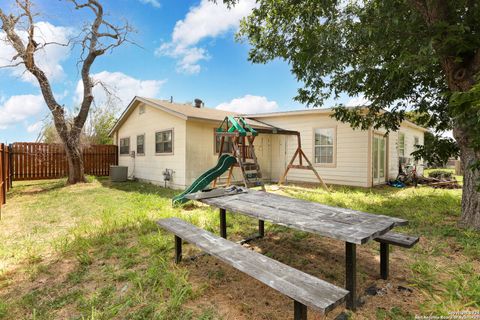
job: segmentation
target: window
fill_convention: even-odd
[[[143,134],[137,136],[137,142],[136,146],[137,150],[136,151],[137,155],[144,155],[145,153],[144,142],[145,144],[145,135]]]
[[[335,128],[323,128],[321,129],[315,129],[315,141],[314,143],[315,153],[314,160],[315,158],[315,163],[320,164],[334,164],[334,150]]]
[[[415,136],[414,139],[414,146],[415,148],[418,144],[419,146],[419,137]]]
[[[145,113],[145,105],[140,105],[139,108],[139,114],[141,114]]]
[[[130,152],[130,138],[124,138],[120,139],[120,155],[128,155]]]
[[[164,130],[166,131],[161,131],[156,133],[155,136],[155,149],[157,154],[164,154],[173,153],[173,130]]]
[[[419,145],[419,138],[418,136],[414,136],[414,150],[417,150],[418,147],[416,146]],[[418,164],[418,160],[416,160],[414,162],[416,166]]]
[[[223,148],[223,153],[231,154],[233,151],[233,142],[232,137],[225,137]],[[214,131],[215,151],[216,154],[218,154],[220,150],[221,139],[220,136],[215,133],[215,131]]]
[[[400,157],[404,157],[405,155],[405,134],[400,132],[398,138],[398,152]]]

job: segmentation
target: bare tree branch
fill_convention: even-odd
[[[0,66],[0,69],[14,68],[25,64],[23,63],[25,62],[21,61],[20,62],[13,64]]]
[[[70,46],[72,38],[67,44],[52,42],[37,43],[38,37],[35,33],[35,26],[34,19],[36,15],[32,10],[32,0],[14,0],[21,13],[15,14],[5,14],[0,7],[0,15],[1,29],[6,33],[6,40],[14,49],[16,53],[12,58],[12,64],[6,67],[25,66],[26,71],[30,72],[38,81],[45,101],[52,114],[56,130],[64,143],[69,161],[69,182],[73,183],[77,182],[71,176],[81,176],[77,180],[84,180],[83,173],[83,166],[80,148],[80,137],[94,99],[92,90],[95,84],[90,75],[91,68],[96,58],[129,41],[128,36],[133,30],[127,22],[121,26],[117,26],[105,20],[104,10],[99,0],[69,0],[77,10],[88,9],[94,14],[94,20],[83,27],[83,39],[79,42],[82,48],[79,62],[83,87],[83,98],[77,115],[73,118],[73,122],[69,121],[65,115],[65,109],[57,101],[54,96],[50,82],[46,74],[38,65],[35,60],[35,53],[50,45]],[[23,26],[27,34],[27,39],[25,43],[20,36],[19,31]]]

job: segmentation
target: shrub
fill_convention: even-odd
[[[452,179],[452,172],[444,170],[436,170],[429,172],[428,176],[432,178],[434,178],[444,180],[448,180]]]

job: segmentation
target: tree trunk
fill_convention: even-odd
[[[465,148],[468,150],[462,150],[461,155],[461,159],[464,170],[464,176],[462,202],[462,214],[459,223],[460,226],[480,230],[480,193],[478,189],[480,181],[480,171],[471,169],[468,167],[477,161],[480,161],[480,157],[470,148]]]
[[[473,148],[469,147],[468,141],[465,138],[461,129],[455,128],[454,131],[454,135],[460,147],[460,154],[463,171],[463,175],[464,179],[463,183],[462,202],[462,213],[459,225],[466,228],[473,228],[480,231],[480,193],[479,189],[480,178],[480,174],[479,170],[472,170],[471,165],[480,160],[480,152],[475,152]]]
[[[67,184],[74,184],[84,182],[86,182],[84,171],[84,167],[82,151],[80,147],[80,143],[79,139],[69,139],[69,141],[64,141],[64,146],[66,153],[68,164],[68,175]]]

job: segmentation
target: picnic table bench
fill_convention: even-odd
[[[348,291],[270,258],[201,229],[177,218],[159,219],[158,225],[175,234],[175,260],[178,264],[182,258],[182,240],[195,245],[207,253],[212,255],[228,264],[287,296],[294,300],[294,320],[307,320],[307,306],[312,308],[324,314],[331,310],[336,306],[344,301]]]
[[[380,266],[382,279],[388,277],[388,244],[402,245],[408,243],[412,245],[418,241],[418,237],[412,237],[394,233],[387,235],[394,227],[408,224],[408,220],[381,215],[371,214],[349,209],[340,208],[266,192],[248,189],[241,193],[229,194],[212,197],[196,194],[188,195],[189,199],[195,200],[220,209],[220,233],[223,238],[227,238],[226,221],[226,210],[252,217],[261,221],[259,233],[263,236],[263,221],[268,221],[272,223],[316,234],[345,242],[345,287],[349,292],[347,299],[347,308],[355,310],[357,305],[356,288],[356,245],[364,244],[371,240],[375,240],[381,242],[381,259]]]

